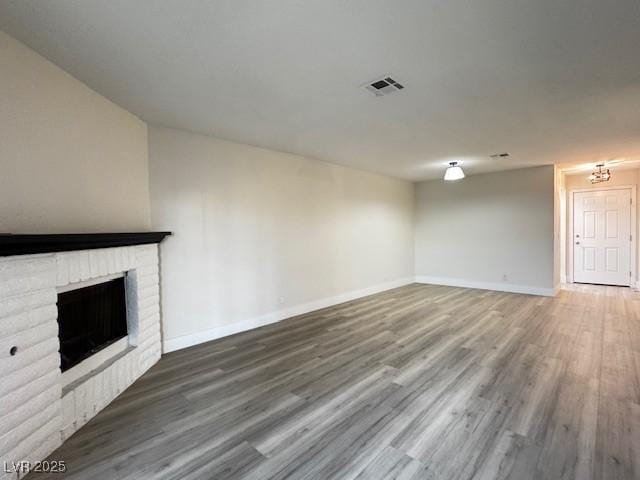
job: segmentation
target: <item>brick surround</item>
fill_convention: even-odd
[[[161,356],[158,245],[144,245],[31,255],[19,255],[0,258],[0,379],[0,459],[11,462],[42,460],[152,366]],[[130,349],[93,370],[91,374],[63,388],[60,366],[57,317],[57,288],[126,271],[128,324]],[[16,479],[19,474],[5,473],[0,464],[0,479]],[[10,354],[12,347],[17,347],[14,356]]]

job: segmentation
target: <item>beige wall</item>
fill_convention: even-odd
[[[552,294],[554,286],[554,166],[538,167],[471,176],[459,182],[429,181],[417,185],[415,238],[416,258],[416,274],[421,281],[491,289],[546,294]]]
[[[93,91],[16,40],[0,31],[0,157],[0,233],[43,233],[144,230],[150,229],[148,178],[147,128],[145,123]]]
[[[413,184],[403,181],[301,157],[219,140],[176,130],[150,127],[150,170],[153,226],[157,229],[174,231],[174,235],[162,244],[162,289],[165,346],[174,349],[275,320],[281,317],[349,298],[349,294],[363,294],[413,280]]]
[[[640,169],[611,169],[612,175],[610,181],[600,184],[591,184],[588,178],[590,172],[565,176],[566,210],[566,240],[565,244],[566,248],[566,255],[564,263],[566,266],[566,275],[567,279],[571,279],[571,256],[573,248],[573,240],[570,235],[573,218],[570,198],[574,190],[589,189],[596,190],[600,188],[607,188],[619,186],[636,186],[636,191],[640,180]],[[635,237],[637,240],[640,233],[640,213],[636,207],[636,226]],[[636,240],[636,247],[638,254],[636,254],[636,261],[637,265],[636,272],[640,271],[640,248]],[[636,273],[636,283],[638,280],[638,274]]]

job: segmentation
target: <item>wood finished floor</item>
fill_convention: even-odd
[[[552,298],[415,284],[163,356],[160,362],[49,457],[67,461],[68,473],[50,478],[97,479],[432,479],[640,479],[640,294],[616,287],[575,286]]]

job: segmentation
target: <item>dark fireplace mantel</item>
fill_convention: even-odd
[[[145,232],[61,234],[0,234],[0,256],[9,256],[68,251],[117,247],[159,243],[172,232]]]

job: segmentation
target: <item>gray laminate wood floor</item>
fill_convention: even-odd
[[[576,286],[552,298],[426,285],[411,285],[163,356],[162,360],[49,458],[66,460],[69,474],[50,478],[97,479],[447,479],[640,479],[640,295],[624,288]]]

